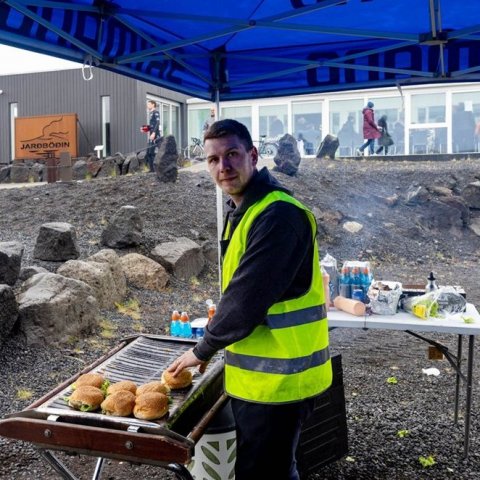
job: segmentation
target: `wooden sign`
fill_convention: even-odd
[[[77,157],[77,114],[59,114],[57,115],[34,116],[28,117],[19,117],[15,118],[15,159],[31,159],[55,157],[59,157],[61,152],[68,152],[73,157]]]

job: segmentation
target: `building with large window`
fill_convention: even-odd
[[[220,103],[220,118],[236,118],[251,130],[255,142],[264,135],[268,138],[275,138],[287,132],[302,142],[305,155],[314,155],[323,138],[329,133],[338,136],[340,143],[337,156],[351,156],[363,142],[362,127],[363,121],[362,110],[368,101],[374,101],[376,120],[386,114],[390,134],[395,142],[389,153],[400,155],[413,154],[457,153],[479,152],[480,132],[480,84],[457,83],[422,86],[408,86],[347,92]],[[203,123],[213,105],[197,99],[189,99],[188,126],[189,136],[200,137]]]
[[[174,135],[180,148],[186,145],[187,132],[186,127],[186,96],[169,90],[100,69],[94,69],[90,80],[85,80],[81,69],[68,70],[0,76],[0,164],[9,163],[15,159],[15,117],[24,117],[69,114],[73,113],[77,115],[78,156],[84,156],[94,151],[95,146],[101,146],[100,155],[105,156],[118,152],[126,154],[138,151],[146,147],[147,140],[145,134],[140,132],[140,126],[148,123],[148,115],[146,109],[146,99],[156,100],[161,119],[162,131],[164,135],[170,134]],[[40,133],[32,131],[32,137]]]

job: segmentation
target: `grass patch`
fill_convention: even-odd
[[[138,299],[132,298],[123,303],[115,303],[118,312],[124,315],[128,316],[137,321],[141,319],[140,305]]]
[[[33,397],[33,393],[31,390],[25,389],[18,389],[16,395],[17,399],[22,400],[28,400],[32,398]]]

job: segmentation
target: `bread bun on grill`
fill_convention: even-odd
[[[132,414],[135,403],[135,396],[132,392],[125,390],[121,390],[113,393],[107,396],[105,400],[101,404],[102,412],[108,415],[112,415],[124,417]]]
[[[110,385],[107,390],[107,395],[109,395],[119,391],[128,391],[136,395],[136,391],[137,387],[134,382],[128,380],[124,380],[124,381],[117,382]]]
[[[172,373],[173,372],[164,371],[161,378],[162,382],[168,386],[171,390],[185,388],[191,385],[192,381],[192,372],[188,369],[183,369],[175,378]]]
[[[96,387],[100,389],[105,380],[105,379],[102,375],[95,373],[87,373],[78,377],[77,380],[73,383],[72,388],[75,389],[81,386],[92,386]]]
[[[156,392],[148,392],[136,397],[135,404],[133,412],[135,417],[144,420],[152,420],[160,418],[168,413],[168,397],[164,394]]]
[[[153,381],[142,385],[137,388],[136,393],[137,396],[144,394],[142,393],[153,392],[162,393],[166,395],[170,392],[170,388],[165,384],[160,381]]]
[[[77,388],[76,388],[68,399],[68,405],[73,408],[84,412],[88,412],[97,410],[100,406],[104,399],[104,394],[99,388],[91,386],[82,386]]]

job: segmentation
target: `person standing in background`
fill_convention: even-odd
[[[149,172],[154,172],[155,149],[161,136],[160,133],[160,115],[157,109],[156,110],[157,104],[154,100],[147,100],[147,109],[150,115],[149,120],[147,135],[148,135],[148,145],[145,157],[145,161],[149,168]]]
[[[385,155],[388,155],[389,146],[393,145],[393,141],[388,131],[388,127],[387,116],[383,114],[380,118],[378,122],[378,126],[381,130],[381,136],[378,141],[379,147],[376,151],[376,154],[380,154],[384,148]]]
[[[370,156],[374,154],[375,139],[379,138],[381,135],[378,127],[375,122],[374,115],[374,109],[373,111],[374,103],[369,101],[366,107],[362,110],[363,118],[363,136],[366,141],[357,151],[357,155],[363,155],[364,149],[368,147]]]
[[[229,395],[236,426],[236,450],[235,479],[240,480],[299,480],[295,456],[302,424],[313,410],[314,399],[331,385],[332,375],[328,335],[328,325],[322,276],[320,271],[315,216],[269,173],[268,168],[257,171],[258,153],[247,128],[236,120],[226,119],[214,123],[206,133],[204,140],[207,165],[212,179],[230,199],[220,248],[222,255],[222,296],[215,313],[205,330],[205,334],[194,347],[176,359],[167,369],[175,376],[188,367],[199,366],[202,373],[210,358],[219,350],[225,348],[224,390]]]
[[[215,110],[216,109],[212,108],[210,110],[210,117],[206,119],[203,125],[202,131],[203,135],[204,136],[207,131],[210,127],[215,121]]]

